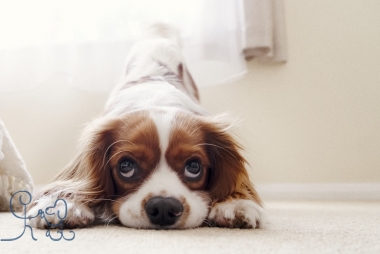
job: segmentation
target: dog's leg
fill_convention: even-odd
[[[232,195],[222,202],[218,202],[213,204],[208,218],[212,226],[226,227],[233,228],[258,228],[262,227],[263,208],[252,200],[234,198],[234,195]]]
[[[261,202],[255,190],[251,184],[247,181],[245,181],[229,196],[225,200],[216,202],[212,204],[208,219],[212,226],[235,228],[262,228],[265,220],[264,215],[264,210],[260,204]]]
[[[36,228],[74,228],[87,226],[93,222],[95,218],[94,212],[89,207],[82,197],[74,192],[69,190],[65,187],[56,184],[53,188],[47,189],[34,199],[33,203],[29,205],[26,215],[29,220],[30,225]]]

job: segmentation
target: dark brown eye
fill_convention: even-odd
[[[189,178],[195,178],[199,176],[201,172],[201,164],[196,160],[189,160],[185,165],[185,171],[184,175]]]
[[[122,160],[119,164],[119,171],[122,176],[126,178],[130,178],[137,174],[137,166],[135,162],[131,160],[127,159],[124,160]]]

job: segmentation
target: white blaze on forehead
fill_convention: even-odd
[[[161,151],[161,160],[165,160],[165,154],[169,144],[171,130],[172,130],[173,121],[175,117],[177,110],[178,109],[169,108],[165,108],[165,110],[161,111],[152,111],[151,110],[150,115],[154,122],[156,126],[159,138],[160,145]]]

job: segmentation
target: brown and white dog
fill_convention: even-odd
[[[241,148],[230,133],[231,124],[221,116],[211,116],[200,106],[197,89],[185,65],[179,46],[174,42],[173,29],[158,24],[154,29],[164,37],[143,40],[136,44],[129,55],[125,74],[123,79],[112,92],[101,117],[88,124],[83,133],[76,156],[56,178],[54,182],[49,185],[35,197],[32,204],[28,207],[27,216],[33,216],[53,204],[59,197],[67,202],[67,214],[63,225],[68,228],[89,226],[97,217],[107,221],[116,219],[126,227],[162,229],[180,229],[197,227],[202,225],[226,227],[251,228],[258,228],[262,222],[263,211],[260,200],[248,176],[245,166],[246,161],[241,154]],[[39,216],[29,220],[33,227],[45,228],[50,225],[46,222],[57,224],[59,217],[46,215],[47,221]],[[63,205],[57,205],[57,209],[63,213]]]

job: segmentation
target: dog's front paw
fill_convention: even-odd
[[[214,204],[212,207],[208,218],[212,226],[235,228],[260,228],[263,223],[263,216],[264,210],[258,204],[251,200],[237,199],[228,199],[226,201]]]
[[[33,227],[38,228],[73,228],[84,227],[90,224],[94,221],[95,217],[93,212],[90,208],[83,204],[76,203],[72,201],[65,201],[61,199],[54,199],[50,197],[44,197],[37,200],[34,206],[27,211],[26,216],[29,220],[29,224]]]

